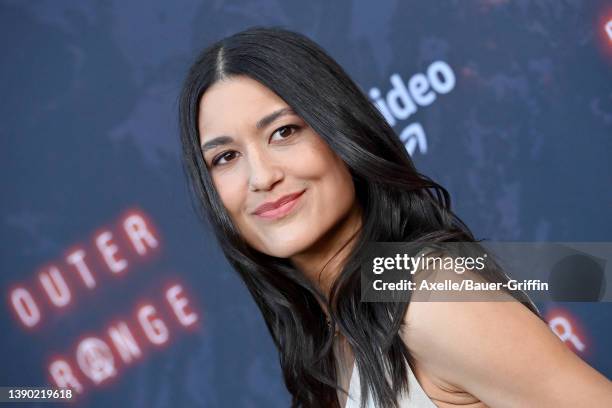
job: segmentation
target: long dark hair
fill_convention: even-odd
[[[337,376],[333,352],[334,330],[329,330],[321,303],[325,304],[332,321],[332,328],[338,328],[352,348],[361,379],[362,407],[370,391],[377,406],[396,407],[399,393],[408,391],[408,373],[404,364],[414,362],[398,332],[410,302],[360,303],[360,267],[363,250],[368,242],[477,242],[469,229],[451,210],[450,196],[445,188],[418,172],[404,146],[381,114],[339,65],[319,46],[304,35],[281,28],[255,26],[222,39],[205,49],[196,59],[187,73],[179,99],[179,120],[184,162],[199,213],[211,226],[228,261],[239,274],[259,307],[279,353],[285,383],[292,396],[292,407],[339,407]],[[363,223],[347,261],[333,285],[328,299],[286,259],[269,256],[250,247],[241,237],[221,202],[205,164],[199,144],[198,119],[199,101],[204,92],[218,80],[244,74],[277,93],[316,132],[321,136],[346,164],[353,178],[357,199],[363,210]],[[489,281],[507,282],[508,276],[493,268],[487,277]],[[521,298],[521,302],[542,319],[538,310],[529,299]],[[391,382],[386,381],[385,373],[389,373]]]

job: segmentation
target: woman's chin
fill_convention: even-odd
[[[307,240],[301,239],[298,242],[297,240],[283,239],[285,237],[279,237],[279,239],[272,243],[268,243],[264,251],[261,251],[271,256],[282,258],[292,258],[297,255],[306,251],[309,246]],[[297,236],[303,237],[303,234]]]

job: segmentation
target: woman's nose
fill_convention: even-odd
[[[283,172],[280,165],[271,156],[260,150],[255,149],[249,153],[249,188],[251,191],[268,190],[283,177]]]

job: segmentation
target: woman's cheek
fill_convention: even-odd
[[[305,176],[303,177],[313,178],[325,172],[327,154],[322,148],[315,143],[311,143],[301,148],[298,154],[295,154],[291,163],[291,167],[297,174]]]
[[[225,207],[232,217],[239,215],[240,209],[246,205],[245,195],[239,182],[228,177],[225,178],[225,179],[217,183],[217,190],[221,200]]]

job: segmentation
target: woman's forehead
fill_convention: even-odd
[[[256,130],[256,125],[262,118],[276,110],[288,107],[287,103],[268,88],[257,81],[245,76],[241,76],[219,81],[212,85],[202,96],[199,107],[198,118],[198,126],[202,141],[218,134],[249,128]]]

